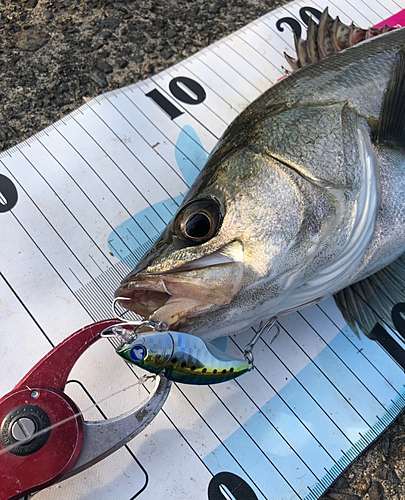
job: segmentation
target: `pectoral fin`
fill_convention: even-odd
[[[394,306],[399,303],[405,302],[405,253],[388,266],[368,278],[365,279],[348,287],[334,295],[335,301],[339,309],[348,325],[358,337],[360,337],[359,330],[368,336],[377,322],[390,328],[396,330],[392,320],[392,316],[391,312]]]

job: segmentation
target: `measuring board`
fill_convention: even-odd
[[[101,95],[30,139],[0,155],[0,219],[1,223],[0,318],[0,395],[10,391],[23,375],[56,344],[84,325],[109,317],[114,291],[167,224],[225,128],[249,104],[283,76],[284,51],[294,55],[292,28],[304,35],[309,14],[317,18],[328,4],[330,15],[366,28],[387,20],[392,26],[402,22],[405,0],[323,2],[295,1],[274,11],[184,61],[143,82]],[[107,459],[79,475],[36,494],[38,499],[161,499],[167,495],[176,500],[226,499],[247,500],[316,500],[360,452],[392,422],[404,406],[404,339],[384,327],[378,342],[356,337],[345,323],[332,298],[281,319],[281,333],[272,344],[270,334],[264,335],[255,349],[256,369],[235,381],[206,387],[175,384],[163,409],[141,435]],[[131,409],[135,402],[147,398],[147,385],[121,392],[142,374],[138,368],[127,366],[114,352],[108,341],[100,341],[84,354],[75,367],[66,391],[85,411],[86,421],[113,417]],[[216,341],[217,346],[237,357],[252,336],[252,331]]]

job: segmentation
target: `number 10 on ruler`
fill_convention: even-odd
[[[169,89],[171,93],[175,98],[184,103],[194,105],[202,103],[206,97],[205,91],[201,85],[194,80],[187,77],[180,76],[171,80],[169,84]],[[157,89],[154,89],[145,95],[152,99],[163,111],[167,113],[172,120],[185,113],[179,109],[170,101]]]

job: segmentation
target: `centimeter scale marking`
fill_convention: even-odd
[[[281,77],[285,51],[294,54],[291,28],[304,36],[309,14],[317,18],[327,5],[316,1],[290,2],[186,60],[141,83],[104,94],[18,146],[0,154],[0,217],[3,233],[0,293],[3,326],[0,344],[2,359],[0,393],[8,392],[37,360],[67,335],[92,321],[108,317],[113,294],[120,280],[154,242],[172,216],[221,134],[240,112]],[[212,387],[194,387],[175,384],[166,405],[145,432],[114,455],[80,476],[38,493],[38,498],[156,498],[168,493],[177,500],[188,499],[317,499],[353,459],[391,423],[405,405],[403,394],[404,341],[381,321],[376,342],[358,339],[347,326],[331,298],[319,304],[281,319],[281,334],[273,344],[269,333],[259,341],[255,353],[257,369],[235,381]],[[123,364],[113,354],[109,343],[99,343],[86,353],[73,371],[68,393],[84,408],[125,386],[141,371]],[[405,1],[329,2],[331,16],[369,28],[405,8]],[[137,399],[147,397],[148,388],[141,386],[99,405],[105,419],[129,410]],[[253,333],[218,340],[218,345],[237,357]],[[84,418],[100,419],[99,409],[93,408]]]

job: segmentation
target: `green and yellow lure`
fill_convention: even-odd
[[[117,353],[125,359],[150,372],[163,375],[172,381],[190,384],[213,384],[227,381],[235,378],[245,373],[251,369],[252,365],[248,360],[232,358],[221,351],[211,344],[207,343],[200,338],[186,333],[168,331],[137,334],[134,340],[125,344],[117,349]]]

